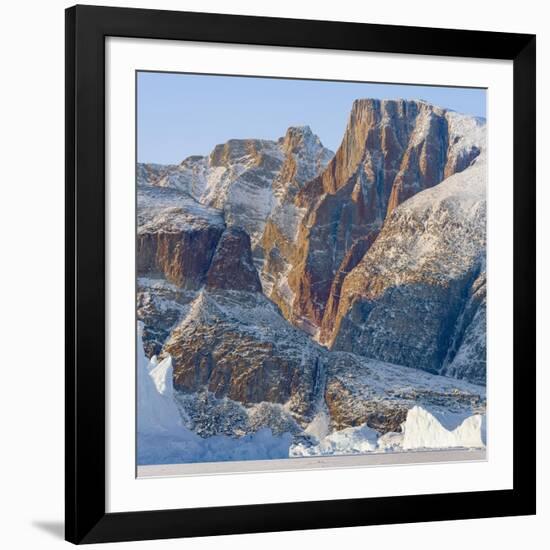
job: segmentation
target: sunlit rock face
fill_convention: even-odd
[[[221,211],[200,204],[176,189],[150,187],[138,187],[138,217],[136,261],[138,277],[143,275],[162,277],[182,288],[189,289],[199,289],[203,284],[219,239],[225,229],[225,222]]]
[[[483,154],[466,170],[450,177],[438,186],[420,193],[394,210],[389,216],[375,242],[354,269],[344,279],[332,336],[328,342],[332,349],[347,350],[355,353],[436,373],[441,372],[480,383],[485,379],[485,253],[486,242],[485,163]]]
[[[299,214],[297,228],[292,232],[283,229],[284,223],[266,226],[263,239],[266,252],[265,278],[273,280],[271,298],[279,305],[291,322],[324,340],[329,339],[335,319],[335,302],[339,301],[342,275],[353,269],[364,251],[376,238],[387,216],[400,204],[420,191],[434,186],[450,175],[467,167],[479,153],[480,147],[462,134],[479,125],[475,119],[462,120],[459,116],[421,101],[383,101],[367,99],[354,102],[342,144],[324,171],[305,185],[296,196],[291,211]]]
[[[353,353],[330,351],[314,342],[305,334],[288,323],[275,305],[259,292],[220,290],[202,290],[195,298],[164,344],[160,357],[171,357],[174,373],[174,386],[181,395],[199,430],[206,434],[231,433],[227,418],[218,426],[212,425],[211,418],[221,409],[234,418],[234,430],[252,431],[260,427],[269,427],[276,433],[288,431],[300,434],[321,415],[327,415],[327,429],[334,430],[365,424],[380,433],[399,432],[408,410],[416,404],[468,413],[485,410],[485,393],[482,387],[416,370],[362,357]]]

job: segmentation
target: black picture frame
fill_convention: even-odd
[[[517,437],[521,430],[523,440],[535,441],[535,241],[535,35],[304,20],[89,6],[76,6],[66,10],[66,454],[66,540],[75,543],[89,543],[401,523],[535,514],[535,450],[523,451]],[[505,490],[323,501],[117,513],[105,512],[105,334],[106,324],[105,285],[105,38],[110,36],[344,50],[513,60],[513,176],[514,182],[513,235],[514,294],[513,299],[514,353],[513,489]]]

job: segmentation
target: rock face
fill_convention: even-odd
[[[329,414],[331,429],[338,430],[365,424],[382,434],[401,431],[401,425],[409,409],[416,404],[431,410],[441,410],[458,413],[466,411],[470,414],[485,411],[485,392],[481,387],[421,371],[369,359],[351,353],[329,352],[329,364],[324,396],[326,408]]]
[[[200,288],[224,290],[228,289],[261,293],[262,289],[257,271],[253,264],[249,237],[243,230],[236,228],[226,228],[219,212],[199,205],[187,196],[173,189],[160,189],[151,187],[139,189],[138,202],[141,208],[138,218],[137,259],[138,276],[137,309],[138,318],[145,324],[142,329],[144,349],[149,356],[157,355],[173,328],[187,310]]]
[[[161,277],[181,288],[196,290],[206,284],[210,288],[226,288],[228,284],[233,289],[239,290],[262,291],[257,271],[253,264],[250,249],[250,239],[247,233],[241,229],[234,227],[226,228],[222,211],[201,205],[181,192],[170,188],[142,187],[138,191],[137,275]]]
[[[448,175],[464,168],[479,152],[479,148],[463,137],[465,124],[476,125],[476,121],[469,119],[466,124],[462,117],[420,101],[393,101],[359,100],[354,103],[344,138],[335,156],[321,174],[307,183],[297,194],[290,210],[299,221],[293,235],[282,227],[294,225],[285,220],[274,227],[268,225],[263,236],[267,259],[263,279],[279,281],[278,285],[272,284],[270,297],[279,305],[291,322],[315,335],[321,327],[325,338],[334,322],[334,302],[338,302],[341,274],[352,269],[360,258],[358,247],[367,246],[374,241],[387,215],[400,203],[422,190],[438,184]],[[328,302],[332,303],[326,320],[324,318]]]
[[[330,345],[332,349],[352,351],[361,355],[438,373],[442,371],[478,382],[485,378],[485,343],[477,334],[484,334],[484,270],[485,248],[485,162],[483,153],[469,169],[452,176],[436,187],[422,192],[392,211],[376,241],[355,268],[345,278]],[[466,368],[462,361],[470,352],[478,358]]]
[[[219,241],[206,278],[206,289],[225,289],[254,292],[261,292],[262,288],[257,271],[253,263],[250,245],[250,238],[243,230],[229,227],[223,234]]]
[[[290,127],[284,137],[278,140],[278,145],[283,154],[283,164],[273,183],[273,196],[278,205],[291,203],[297,193],[301,190],[305,183],[314,178],[325,168],[334,154],[323,146],[320,140],[311,130],[309,126]]]
[[[161,358],[170,355],[174,371],[174,386],[187,397],[186,408],[195,418],[196,428],[205,434],[229,433],[227,425],[220,432],[209,423],[212,411],[223,403],[223,410],[234,418],[239,429],[247,431],[245,424],[249,422],[257,428],[260,416],[261,424],[280,434],[281,424],[291,432],[306,428],[319,415],[327,411],[331,430],[366,424],[381,433],[398,431],[408,409],[416,403],[433,408],[441,407],[458,411],[476,411],[484,409],[484,392],[482,388],[447,378],[367,359],[350,353],[330,352],[313,342],[301,331],[291,326],[281,315],[277,307],[258,292],[203,290],[196,297],[163,346]],[[249,408],[250,415],[227,403],[226,399]],[[292,422],[298,423],[296,428],[291,428]]]
[[[221,211],[199,205],[196,201],[174,189],[149,187],[140,187],[138,192],[137,275],[160,276],[180,287],[188,289],[199,289],[203,284],[218,242],[225,228],[224,220]]]
[[[296,198],[307,182],[316,177],[327,165],[333,154],[323,147],[318,137],[312,133],[308,126],[299,128],[289,128],[285,137],[279,141],[284,154],[284,161],[278,176],[273,183],[273,202],[260,239],[256,247],[256,263],[259,269],[265,294],[278,304],[287,319],[291,318],[291,291],[288,285],[287,275],[298,254],[296,247],[298,227],[307,209],[296,206]]]
[[[484,385],[486,381],[486,274],[483,270],[468,290],[468,298],[466,304],[462,310],[456,324],[455,329],[449,349],[441,370],[441,374],[467,380]]]
[[[179,165],[137,164],[138,206],[137,269],[139,278],[137,300],[138,318],[144,321],[143,336],[144,347],[149,356],[158,354],[174,326],[178,323],[196,292],[205,285],[211,290],[228,289],[261,292],[261,284],[252,262],[250,235],[257,240],[266,222],[271,206],[295,194],[306,181],[317,174],[333,156],[308,127],[288,128],[286,135],[277,141],[259,140],[232,140],[216,147],[209,156],[190,156]]]
[[[187,311],[190,303],[194,298],[196,293],[192,291],[187,291],[167,282],[163,279],[139,277],[137,281],[137,317],[142,323],[142,337],[144,351],[149,358],[159,354],[171,331]]]
[[[264,140],[230,140],[225,144],[216,146],[210,155],[208,165],[211,174],[205,192],[200,199],[203,203],[224,209],[226,221],[229,225],[241,227],[249,234],[254,244],[261,233],[271,207],[272,183],[279,172],[283,162],[282,153],[276,142]]]
[[[331,338],[333,332],[334,322],[338,311],[342,287],[346,277],[355,267],[364,256],[376,238],[376,233],[369,233],[366,237],[356,240],[347,252],[338,269],[332,281],[327,304],[323,316],[320,334],[320,341],[325,342]]]
[[[175,388],[185,392],[195,392],[204,387],[218,398],[225,397],[244,404],[254,404],[264,402],[287,404],[288,410],[302,422],[311,419],[317,399],[323,388],[323,378],[322,349],[309,341],[308,337],[288,324],[280,315],[275,305],[268,301],[261,293],[236,291],[212,292],[204,290],[200,293],[192,305],[189,313],[172,332],[163,349],[163,353],[169,354],[173,360]]]

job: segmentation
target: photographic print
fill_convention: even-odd
[[[296,468],[306,465],[402,464],[412,461],[484,460],[486,447],[486,89],[470,88],[140,71],[136,72],[136,304],[137,456],[138,476],[185,473],[190,465],[223,468],[236,463]]]

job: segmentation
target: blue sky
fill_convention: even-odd
[[[477,116],[485,116],[486,91],[481,89],[299,80],[140,72],[137,79],[138,91],[138,162],[178,163],[189,155],[206,155],[218,144],[233,138],[253,138],[276,139],[284,134],[289,126],[308,125],[318,135],[325,146],[335,151],[340,144],[352,103],[356,98],[405,99],[422,99],[447,108]]]

